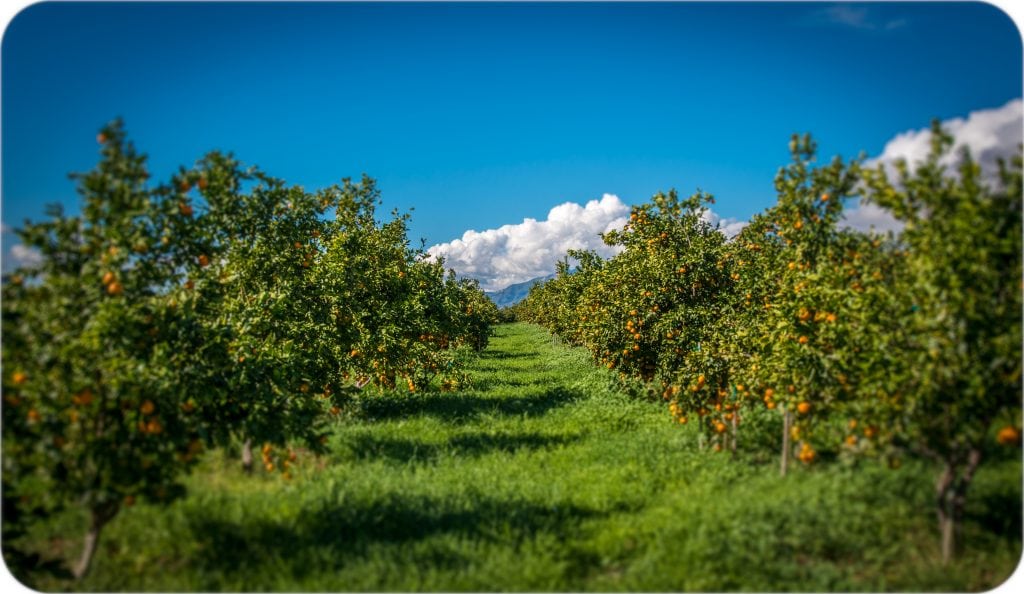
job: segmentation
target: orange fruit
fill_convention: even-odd
[[[145,415],[149,415],[153,413],[155,409],[155,405],[152,401],[147,399],[140,407],[140,412]]]
[[[807,336],[805,336],[801,335],[798,339],[799,344],[806,344],[809,340]]]
[[[797,409],[800,414],[806,414],[810,412],[811,408],[811,404],[806,401],[802,401],[797,405]]]
[[[182,202],[183,203],[179,203],[179,210],[180,214],[187,217],[191,217],[193,214],[193,210],[192,206],[186,203]]]
[[[857,439],[856,435],[848,435],[845,441],[847,445],[852,446],[856,445],[857,441]]]
[[[1018,430],[1011,426],[1006,426],[1000,430],[997,436],[997,442],[1002,445],[1012,445],[1017,443],[1020,438],[1020,434]]]
[[[820,198],[821,202],[827,202],[830,198],[829,194],[827,193],[823,193]]]
[[[719,421],[715,423],[715,431],[720,434],[725,432],[726,428],[727,428],[724,422]]]
[[[204,254],[200,254],[197,259],[198,263],[201,267],[205,267],[209,265],[210,261],[208,256]]]
[[[105,144],[108,140],[107,136],[103,133],[102,132],[97,134],[96,139],[96,140],[98,144]]]
[[[115,281],[107,285],[107,290],[108,294],[116,296],[117,295],[121,295],[123,292],[123,285],[120,283]]]
[[[102,282],[104,285],[108,285],[115,281],[116,278],[113,272],[108,271],[104,274],[102,278]]]
[[[22,385],[27,381],[28,377],[26,373],[21,371],[16,371],[12,376],[12,382],[16,385]]]
[[[200,190],[204,190],[207,188],[208,184],[207,178],[205,176],[201,176],[198,181],[197,184]]]
[[[765,391],[764,396],[767,400],[772,398],[774,394],[774,390],[771,388],[767,388]]]
[[[85,388],[73,396],[72,400],[74,404],[82,406],[86,406],[92,402],[93,398],[93,394],[89,388]]]

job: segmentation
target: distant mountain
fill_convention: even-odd
[[[500,290],[491,292],[485,291],[485,294],[500,307],[506,307],[514,305],[524,299],[534,285],[546,281],[555,277],[555,273],[549,275],[510,285]]]

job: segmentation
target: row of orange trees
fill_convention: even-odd
[[[816,166],[814,142],[807,136],[792,138],[792,162],[777,173],[777,204],[758,215],[734,238],[728,239],[702,217],[711,197],[700,193],[683,200],[673,191],[634,208],[624,229],[604,235],[605,242],[623,250],[607,261],[589,252],[570,252],[577,266],[562,265],[556,278],[535,288],[517,308],[518,317],[543,324],[568,341],[588,348],[597,362],[666,401],[676,422],[700,424],[703,440],[717,448],[736,447],[742,416],[759,407],[782,417],[782,473],[793,455],[808,465],[823,452],[880,454],[897,463],[900,455],[917,455],[935,460],[941,469],[935,494],[945,560],[951,557],[968,488],[989,441],[1018,444],[1021,408],[1021,155],[988,177],[965,150],[952,170],[942,166],[952,140],[935,124],[931,155],[915,168],[898,162],[894,173],[839,159]],[[841,226],[844,202],[855,198],[884,208],[904,225],[898,234],[863,233]]]
[[[140,500],[165,503],[181,493],[180,479],[205,447],[242,442],[250,465],[252,443],[262,444],[265,469],[289,474],[288,444],[300,443],[319,452],[330,422],[347,399],[360,390],[455,388],[465,377],[458,364],[463,350],[483,348],[498,311],[473,282],[459,280],[407,244],[405,215],[377,222],[378,191],[370,178],[310,193],[214,152],[162,185],[151,185],[144,158],[127,140],[119,122],[99,133],[102,157],[94,171],[76,176],[82,200],[81,214],[71,216],[53,208],[46,222],[27,224],[17,231],[24,243],[40,252],[42,264],[7,275],[3,287],[3,502],[5,554],[17,554],[7,545],[35,521],[71,504],[85,506],[91,519],[82,555],[73,572],[80,577],[87,571],[102,529],[121,508]]]

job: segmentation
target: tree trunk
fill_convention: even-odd
[[[948,564],[954,552],[954,539],[952,505],[952,495],[955,473],[954,461],[947,461],[939,478],[936,483],[936,509],[941,539],[941,552],[943,565]]]
[[[962,471],[957,477],[957,463],[955,458],[947,459],[942,473],[936,483],[937,516],[941,535],[941,552],[943,565],[948,565],[955,555],[961,538],[962,520],[966,502],[966,494],[974,475],[981,461],[981,450],[972,448],[967,454]]]
[[[247,438],[243,444],[242,449],[242,465],[243,471],[247,474],[251,474],[253,471],[253,465],[252,442],[251,438]]]
[[[73,574],[76,580],[81,580],[88,572],[95,554],[103,527],[116,515],[118,508],[117,504],[108,504],[103,506],[95,507],[90,509],[90,526],[85,536],[81,555],[79,561],[73,569]]]
[[[940,515],[941,547],[942,559],[943,565],[948,565],[955,553],[956,540],[955,537],[955,518],[945,510],[941,510]]]
[[[732,431],[731,446],[730,444],[733,459],[737,458],[738,427],[738,412],[734,409],[731,425],[732,423]]]
[[[784,477],[787,473],[791,446],[790,444],[791,422],[791,415],[787,408],[783,413],[783,430],[782,447],[780,467],[780,475]]]

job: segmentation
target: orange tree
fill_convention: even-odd
[[[903,312],[899,334],[891,333],[887,350],[899,349],[888,370],[878,369],[870,386],[888,402],[887,426],[893,444],[936,461],[942,469],[936,484],[936,505],[941,534],[943,559],[948,561],[954,552],[968,489],[984,454],[987,439],[1019,447],[1021,404],[1022,279],[1021,258],[1022,166],[1019,152],[1009,166],[1001,161],[997,180],[992,185],[966,150],[954,172],[948,173],[941,163],[953,141],[935,122],[932,131],[932,149],[927,159],[913,170],[904,162],[896,163],[896,179],[892,182],[882,166],[866,173],[865,198],[889,210],[904,226],[899,242],[907,249],[897,289]]]
[[[395,388],[401,379],[408,390],[415,391],[427,385],[434,376],[441,375],[443,388],[452,388],[464,379],[456,363],[458,348],[466,344],[483,349],[497,311],[475,284],[445,276],[443,262],[426,260],[421,252],[408,248],[406,216],[394,216],[392,220],[379,226],[375,223],[374,210],[378,195],[373,179],[364,178],[358,185],[346,180],[340,191],[344,199],[332,228],[320,264],[316,269],[318,288],[329,302],[330,318],[328,331],[335,336],[341,380],[349,385],[363,386],[371,382],[381,390]]]
[[[790,144],[792,162],[778,172],[775,182],[779,200],[763,214],[755,216],[731,247],[737,266],[735,274],[742,303],[732,340],[727,341],[738,385],[753,396],[751,404],[762,402],[769,408],[779,407],[784,419],[781,471],[786,472],[792,437],[801,440],[799,457],[805,463],[813,460],[817,454],[811,443],[815,422],[826,419],[828,409],[851,393],[844,388],[850,381],[849,358],[853,325],[846,322],[845,310],[852,307],[862,283],[846,275],[842,262],[845,251],[857,249],[852,246],[867,239],[861,233],[838,230],[844,200],[853,193],[857,179],[857,163],[847,164],[837,157],[829,165],[814,167],[816,146],[809,136],[794,136]]]
[[[595,360],[609,369],[615,369],[627,383],[638,382],[646,393],[659,388],[678,421],[686,422],[691,413],[699,416],[706,431],[720,435],[734,415],[733,404],[724,400],[728,385],[728,366],[722,361],[718,341],[729,333],[721,327],[729,322],[724,313],[732,294],[733,274],[724,235],[704,220],[705,205],[714,199],[700,192],[684,200],[674,191],[656,194],[650,202],[633,208],[625,229],[605,234],[605,243],[622,248],[619,254],[603,263],[592,253],[570,252],[581,264],[572,275],[563,265],[557,278],[533,289],[519,310],[526,318],[549,326],[554,332],[589,349]]]
[[[584,333],[608,365],[619,369],[622,373],[653,384],[669,402],[675,418],[684,424],[692,414],[702,420],[701,428],[714,435],[722,434],[733,415],[731,403],[723,401],[730,379],[717,342],[718,337],[727,334],[720,326],[729,322],[725,314],[733,287],[732,266],[726,254],[726,237],[704,219],[705,205],[714,201],[711,196],[699,192],[684,200],[672,191],[655,195],[649,203],[635,207],[624,230],[606,234],[605,241],[625,248],[602,269],[603,283],[584,293],[584,308],[606,315],[596,324],[584,327]]]
[[[5,554],[17,556],[9,545],[32,518],[43,517],[67,506],[78,505],[88,511],[89,523],[81,557],[72,570],[78,578],[87,572],[103,527],[124,507],[142,499],[163,503],[183,492],[176,479],[193,463],[210,426],[195,416],[180,414],[187,398],[176,382],[179,370],[204,363],[188,345],[198,325],[194,309],[182,306],[175,288],[189,262],[188,241],[197,231],[194,221],[181,211],[175,187],[148,187],[145,160],[126,139],[118,121],[98,134],[103,158],[93,171],[76,176],[83,206],[80,216],[68,216],[51,207],[49,221],[27,224],[17,231],[23,242],[41,253],[40,266],[17,271],[5,280],[3,291],[3,473]]]
[[[570,250],[565,258],[556,264],[556,276],[547,282],[532,286],[528,298],[516,305],[517,316],[521,319],[528,320],[545,326],[571,344],[580,344],[583,338],[581,322],[585,323],[592,319],[597,320],[596,316],[578,312],[583,291],[599,281],[597,279],[604,262],[595,252],[588,250]],[[571,259],[576,261],[575,267],[570,264]]]
[[[325,333],[329,304],[318,288],[314,271],[325,235],[332,229],[322,216],[342,198],[330,189],[313,194],[252,169],[245,170],[229,156],[212,153],[192,170],[180,173],[177,184],[181,208],[189,212],[194,208],[202,236],[191,247],[182,292],[184,302],[198,312],[204,326],[193,347],[204,352],[204,364],[182,373],[181,384],[193,394],[189,407],[198,407],[198,415],[213,422],[221,442],[235,435],[243,440],[243,467],[252,469],[251,442],[263,443],[264,464],[268,470],[278,468],[287,476],[289,459],[271,455],[271,445],[284,445],[293,438],[316,450],[323,436],[330,399],[314,397],[332,393],[332,372],[338,365],[332,345],[345,337]]]
[[[122,507],[141,499],[162,503],[183,492],[177,480],[206,444],[224,444],[236,436],[244,440],[243,457],[251,457],[251,441],[262,442],[265,467],[286,473],[291,457],[272,453],[274,447],[298,440],[317,451],[332,412],[372,375],[381,387],[392,387],[396,376],[407,378],[410,391],[417,369],[443,373],[449,389],[462,380],[456,356],[463,344],[482,349],[497,312],[475,284],[445,277],[442,262],[428,263],[407,247],[404,217],[379,226],[372,216],[377,194],[371,180],[309,193],[241,165],[230,156],[214,153],[157,188],[148,188],[145,161],[126,140],[118,122],[100,132],[104,158],[93,172],[78,176],[83,215],[70,218],[53,209],[52,220],[18,230],[25,244],[41,251],[42,265],[14,272],[3,285],[3,477],[5,546],[34,520],[71,504],[82,503],[91,518],[84,549],[74,571],[80,578],[88,569],[102,529]],[[8,559],[18,564],[16,549],[4,546]]]

